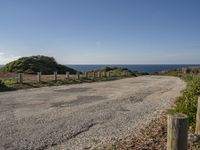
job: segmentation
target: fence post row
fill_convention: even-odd
[[[57,72],[54,72],[54,81],[57,81]]]
[[[167,150],[187,150],[187,146],[188,130],[188,117],[187,115],[178,113],[179,114],[169,114],[167,117]]]
[[[104,71],[103,72],[99,71],[98,70],[97,74],[96,73],[95,71],[91,72],[92,74],[92,78],[95,79],[96,77],[96,75],[97,75],[97,78],[106,77],[111,77],[111,73],[109,70],[108,72]],[[197,123],[196,129],[196,133],[200,134],[200,108],[199,109],[199,115],[197,115],[198,118],[197,119],[199,123],[198,125]],[[18,73],[17,76],[17,83],[23,83],[23,73]],[[37,72],[37,81],[40,82],[42,81],[42,72]],[[58,73],[56,72],[54,72],[53,76],[53,80],[56,81],[57,81],[57,79]],[[70,72],[66,72],[65,78],[68,79],[70,78]],[[88,72],[84,72],[84,77],[86,78],[90,77]],[[76,79],[80,79],[80,74],[79,71],[76,75]],[[127,76],[128,74],[129,73],[125,71],[124,70],[123,75]],[[200,106],[200,104],[198,105]]]
[[[41,72],[37,72],[37,81],[40,82],[41,82],[41,74],[42,76]]]

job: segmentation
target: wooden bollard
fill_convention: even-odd
[[[78,72],[76,75],[76,79],[80,79],[80,74]]]
[[[197,111],[196,118],[196,123],[195,134],[200,135],[200,97],[198,97]]]
[[[125,72],[126,75],[124,76],[128,76],[128,71]]]
[[[178,113],[176,114],[169,114],[167,117],[167,150],[187,150],[187,146],[188,132],[188,116],[184,114]]]
[[[111,77],[111,72],[109,72],[111,71],[107,72],[107,77]]]
[[[106,77],[106,71],[103,72],[103,77]]]
[[[68,79],[69,79],[70,72],[66,72],[66,74],[65,78]]]
[[[37,72],[37,81],[40,82],[41,82],[41,72]]]
[[[101,76],[101,72],[99,72],[101,71],[97,72],[97,78],[100,78]]]
[[[53,77],[54,81],[57,81],[57,72],[54,72],[54,79]]]
[[[95,77],[95,72],[92,72],[92,75],[94,79]]]
[[[123,76],[126,76],[126,71],[123,71]]]
[[[23,83],[23,74],[22,73],[18,73],[17,82],[19,83]]]
[[[88,78],[88,72],[84,72],[84,77],[87,78]]]

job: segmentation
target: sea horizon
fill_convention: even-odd
[[[185,67],[195,67],[200,66],[200,64],[63,64],[66,66],[74,69],[78,71],[84,72],[88,71],[92,71],[100,68],[103,67],[107,66],[108,67],[116,67],[127,68],[132,71],[135,71],[143,73],[152,73],[159,72],[165,70],[170,70]],[[0,65],[0,67],[3,67],[5,65]]]
[[[90,71],[95,70],[99,68],[107,66],[110,67],[123,67],[130,69],[132,71],[137,71],[142,73],[143,72],[148,73],[152,73],[159,72],[164,70],[168,70],[180,68],[185,67],[195,67],[200,66],[200,64],[68,64],[65,66],[67,66],[82,72],[86,71]]]

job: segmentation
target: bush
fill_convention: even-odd
[[[15,61],[9,63],[4,66],[5,67],[0,68],[0,72],[21,72],[31,74],[36,74],[37,72],[41,72],[44,74],[51,74],[55,71],[57,71],[59,73],[64,73],[67,71],[68,71],[72,74],[75,74],[77,71],[73,69],[57,63],[53,57],[50,57],[38,55],[39,56],[23,57]]]
[[[189,121],[190,125],[194,130],[196,121],[197,103],[198,97],[200,94],[200,76],[198,75],[187,75],[182,78],[188,83],[186,90],[184,90],[182,96],[178,97],[176,102],[176,106],[173,109],[173,111],[178,112],[180,112],[188,115],[189,119]]]
[[[1,79],[0,81],[0,92],[4,91],[13,90],[11,88],[7,87],[3,81]]]

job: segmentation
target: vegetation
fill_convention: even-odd
[[[112,73],[113,76],[119,76],[124,75],[125,72],[129,74],[129,75],[136,76],[136,74],[127,68],[115,67],[109,67],[105,66],[107,67],[103,67],[99,69],[98,69],[94,71],[108,72],[108,71]]]
[[[189,121],[192,128],[194,129],[195,125],[196,118],[197,104],[198,96],[200,93],[200,76],[198,75],[186,75],[182,78],[188,83],[186,90],[183,91],[183,95],[182,96],[177,98],[176,106],[174,107],[174,111],[184,113],[188,115],[189,117]]]
[[[182,96],[178,97],[176,103],[176,105],[170,110],[173,112],[178,112],[183,113],[188,115],[189,119],[189,123],[192,129],[194,130],[196,121],[197,103],[198,97],[200,94],[200,75],[199,75],[185,74],[187,75],[182,75],[182,77],[181,78],[187,82],[187,87],[183,92]]]
[[[59,73],[64,73],[69,70],[70,74],[75,74],[77,71],[73,69],[57,63],[53,57],[50,57],[38,55],[39,56],[24,57],[20,58],[17,60],[9,63],[4,66],[5,67],[0,68],[0,72],[21,72],[30,74],[34,74],[38,72],[42,72],[44,74],[51,74],[56,71]]]
[[[11,88],[5,84],[1,79],[0,81],[0,92],[5,91],[12,90],[12,88]]]
[[[102,76],[101,78],[94,78],[91,76],[92,74],[90,73],[90,78],[86,78],[82,76],[80,79],[64,79],[64,76],[65,74],[56,81],[53,80],[53,76],[47,79],[40,82],[39,82],[32,80],[26,79],[26,77],[24,77],[24,80],[22,84],[17,83],[15,80],[16,79],[5,79],[1,81],[2,85],[0,88],[0,91],[5,91],[5,88],[7,88],[7,90],[13,90],[31,88],[35,88],[47,86],[55,86],[69,84],[84,83],[91,82],[108,81],[120,79],[126,77],[126,76],[131,77],[136,76],[134,73],[129,70],[125,68],[115,68],[105,67],[97,70],[96,71],[106,72],[110,71],[111,73],[111,77]],[[125,70],[126,72],[130,73],[127,75],[123,74]],[[36,75],[33,75],[32,78],[34,78],[34,76],[36,80]]]
[[[196,129],[195,128],[196,120],[197,104],[198,100],[198,96],[200,96],[200,80],[199,67],[190,67],[186,68],[182,68],[171,70],[164,71],[159,73],[159,74],[164,75],[176,76],[181,78],[182,79],[187,82],[187,88],[182,92],[182,96],[178,97],[176,101],[176,105],[169,111],[175,112],[178,112],[183,113],[188,115],[189,119],[189,123],[192,130]]]

